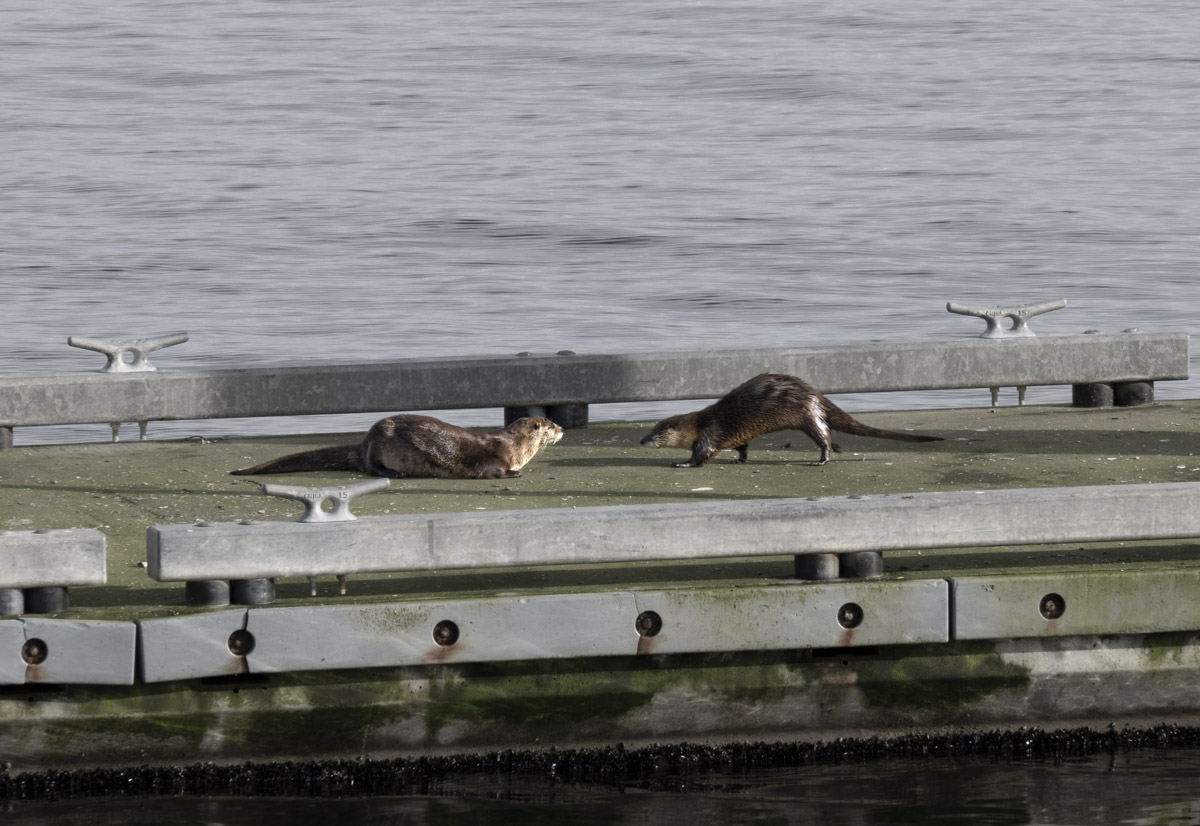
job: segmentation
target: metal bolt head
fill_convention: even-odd
[[[862,607],[855,603],[846,603],[838,609],[837,615],[837,619],[840,626],[847,629],[852,629],[858,627],[862,622],[864,615]]]
[[[242,657],[247,656],[254,650],[256,643],[255,639],[252,633],[244,629],[240,629],[233,632],[228,639],[228,648],[233,655]]]
[[[1047,620],[1056,620],[1065,614],[1065,600],[1059,595],[1054,592],[1043,597],[1039,605],[1039,610],[1042,616]]]
[[[635,625],[638,634],[643,637],[653,637],[662,631],[663,624],[662,619],[656,612],[650,611],[644,611],[637,617]]]
[[[38,665],[45,661],[48,655],[48,647],[44,641],[37,638],[27,640],[22,647],[21,652],[22,659],[28,664],[33,665]]]
[[[433,633],[433,638],[436,644],[443,647],[449,647],[454,645],[458,641],[460,634],[458,626],[453,622],[449,620],[443,620],[435,625]]]

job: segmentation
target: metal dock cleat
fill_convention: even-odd
[[[149,361],[148,354],[156,350],[185,342],[190,338],[186,332],[161,334],[138,339],[111,339],[83,336],[69,336],[67,341],[70,346],[97,351],[107,356],[109,363],[99,372],[152,372],[157,370]],[[133,356],[132,362],[126,362],[124,358],[127,353]]]
[[[987,327],[981,338],[1034,337],[1035,333],[1028,327],[1028,320],[1034,316],[1067,307],[1067,302],[1062,299],[1037,304],[1012,307],[985,307],[947,302],[947,310],[952,313],[975,316],[985,319]],[[1006,329],[1000,322],[1005,318],[1012,319],[1012,326]]]

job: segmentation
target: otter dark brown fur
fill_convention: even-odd
[[[519,470],[545,445],[558,442],[562,436],[562,428],[548,419],[523,417],[499,430],[478,434],[429,416],[399,414],[382,420],[373,425],[361,443],[319,449],[288,455],[250,468],[232,471],[233,475],[248,475],[313,471],[354,471],[390,478],[416,477],[485,479],[520,476]]]
[[[789,375],[764,373],[744,382],[715,403],[699,411],[669,417],[659,422],[640,444],[692,449],[689,461],[672,463],[674,467],[698,467],[707,463],[722,449],[737,449],[740,463],[747,461],[749,441],[757,436],[785,429],[795,429],[805,432],[822,450],[817,466],[829,462],[831,451],[840,452],[840,448],[832,442],[831,430],[855,435],[912,442],[941,441],[940,437],[893,432],[871,427],[856,420],[803,380]]]

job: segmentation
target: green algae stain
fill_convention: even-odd
[[[650,701],[656,693],[676,678],[672,676],[638,671],[592,671],[588,669],[567,669],[552,663],[522,663],[507,667],[503,665],[472,669],[475,673],[469,676],[447,671],[431,676],[424,716],[427,732],[434,737],[450,722],[495,723],[519,726],[565,726],[581,720],[597,718],[614,719]]]
[[[662,693],[676,688],[715,694],[730,703],[752,703],[783,699],[816,678],[799,673],[793,664],[759,653],[689,655],[684,663],[672,657],[643,656],[620,663],[576,659],[568,663],[550,661],[484,664],[431,676],[424,715],[427,731],[432,738],[452,722],[529,727],[569,728],[587,723],[608,724],[652,702]]]
[[[1148,665],[1164,665],[1168,664],[1179,665],[1184,663],[1187,652],[1194,649],[1200,637],[1193,631],[1183,631],[1179,632],[1167,632],[1146,635],[1143,641]]]
[[[414,716],[415,701],[405,679],[412,675],[391,669],[378,672],[324,672],[273,675],[267,682],[233,681],[214,683],[199,681],[120,687],[71,687],[44,700],[28,699],[17,708],[53,703],[63,710],[48,716],[33,714],[19,720],[10,712],[15,704],[0,702],[0,715],[10,718],[0,730],[29,744],[46,744],[29,750],[57,752],[67,755],[86,754],[92,762],[140,760],[147,753],[179,761],[211,754],[240,755],[359,752],[373,731]]]
[[[202,743],[212,721],[198,715],[164,716],[139,716],[123,715],[110,717],[69,718],[47,721],[42,726],[43,734],[54,748],[61,751],[75,749],[88,742],[137,744],[143,742],[154,743],[156,748],[162,748],[165,744],[178,749],[181,754],[193,753]]]
[[[977,702],[998,691],[1026,688],[1032,682],[1028,669],[1004,661],[989,642],[958,646],[954,652],[923,646],[904,657],[887,661],[858,663],[858,687],[869,704],[876,707],[895,708],[903,707],[929,709],[958,707]]]

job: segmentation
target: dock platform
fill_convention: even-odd
[[[0,750],[16,767],[434,754],[500,749],[751,739],[808,739],[920,730],[1200,720],[1200,557],[1200,537],[885,551],[882,576],[812,581],[797,579],[794,555],[412,571],[316,579],[280,577],[271,605],[209,608],[188,604],[181,583],[153,580],[147,568],[147,533],[153,526],[295,520],[301,505],[261,494],[264,481],[326,488],[365,480],[352,472],[238,478],[227,471],[297,450],[357,441],[362,434],[208,439],[201,424],[189,440],[17,447],[0,454],[0,532],[99,531],[105,540],[105,584],[72,585],[66,611],[0,619]],[[732,464],[732,452],[699,469],[671,468],[686,452],[639,446],[651,423],[593,423],[540,452],[517,478],[493,481],[402,479],[353,503],[360,517],[809,498],[904,497],[927,493],[1200,482],[1200,401],[1185,400],[1125,408],[1009,407],[850,413],[875,427],[943,436],[942,443],[911,444],[837,435],[843,452],[816,468],[817,449],[803,434],[782,431],[753,441],[748,464]],[[561,641],[582,623],[603,629],[606,613],[653,600],[703,614],[700,599],[737,604],[755,635],[769,618],[775,642],[763,647],[657,647],[629,627],[632,644],[627,653]],[[459,662],[430,642],[404,665],[356,665],[362,621],[404,623],[405,610],[435,620],[437,606],[490,605],[491,649]],[[175,661],[211,662],[212,640],[155,634],[190,619],[219,628],[222,646],[232,630],[260,629],[257,655],[227,651],[230,669],[154,673],[142,658],[156,645],[173,650]],[[42,678],[22,647],[37,631],[54,651],[107,660],[129,679],[78,681],[48,666]],[[867,634],[807,632],[864,593],[888,615]],[[336,667],[304,667],[306,622],[324,622],[336,610],[340,619],[319,635]],[[1069,609],[1060,622],[1037,615],[1039,596],[1066,593]],[[99,650],[84,651],[70,635],[89,625],[109,631]],[[1073,629],[1075,593],[1109,608]],[[514,606],[538,604],[540,609],[523,625],[510,619]],[[271,639],[287,641],[268,657]]]

